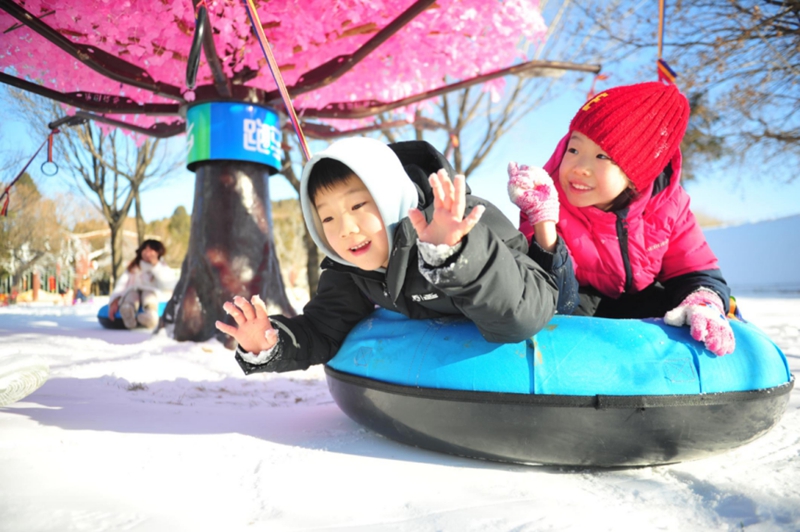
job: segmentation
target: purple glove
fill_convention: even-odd
[[[558,195],[551,177],[542,168],[530,168],[525,165],[518,166],[516,162],[510,162],[508,166],[509,179],[508,186],[508,192],[510,200],[523,211],[532,225],[546,221],[559,222],[559,206]]]
[[[723,302],[715,292],[702,288],[687,296],[679,306],[667,312],[663,318],[666,323],[673,326],[689,325],[691,334],[694,339],[703,342],[708,350],[719,356],[731,353],[735,350],[735,339],[730,324],[725,316]]]

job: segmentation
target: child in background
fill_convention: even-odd
[[[223,306],[237,325],[216,322],[217,329],[234,337],[238,343],[236,358],[245,373],[302,369],[331,360],[352,328],[378,306],[418,319],[462,315],[473,321],[488,342],[519,342],[532,336],[549,321],[555,312],[556,290],[551,277],[527,255],[527,241],[493,204],[469,194],[463,175],[451,181],[452,169],[444,157],[426,142],[414,141],[387,145],[371,138],[349,138],[337,142],[313,157],[303,169],[300,194],[302,211],[312,237],[327,256],[322,262],[318,290],[299,316],[291,318],[279,315],[268,316],[264,302],[256,295],[249,302],[240,296]]]
[[[562,139],[543,170],[509,163],[509,197],[521,210],[520,229],[531,242],[529,254],[552,274],[560,290],[558,312],[616,318],[664,317],[665,322],[674,326],[690,325],[692,336],[718,356],[733,352],[736,343],[727,318],[731,295],[717,262],[689,206],[689,197],[680,185],[681,159],[680,144],[687,126],[690,112],[688,101],[675,86],[654,82],[612,88],[585,102],[571,122],[568,134]]]
[[[159,303],[174,288],[176,281],[172,269],[161,259],[166,252],[165,246],[159,240],[149,239],[143,242],[136,251],[136,255],[119,279],[109,299],[108,318],[113,322],[118,309],[126,329],[132,329],[140,326],[153,329],[158,323],[159,317],[158,311]]]

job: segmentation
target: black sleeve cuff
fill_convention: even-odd
[[[556,312],[560,314],[572,315],[581,303],[578,293],[579,287],[567,246],[559,235],[556,242],[556,247],[553,253],[547,252],[533,238],[530,244],[528,255],[548,273],[556,284],[558,291],[558,296]]]

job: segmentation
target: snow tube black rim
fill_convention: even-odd
[[[644,396],[576,396],[536,395],[419,388],[382,382],[326,368],[329,389],[339,407],[353,420],[382,435],[409,445],[460,456],[514,463],[609,467],[649,466],[699,459],[730,450],[759,438],[777,424],[786,408],[794,382],[794,377],[787,383],[767,389],[694,395]]]
[[[106,317],[99,317],[98,315],[98,320],[102,327],[109,329],[119,330],[120,329],[126,329],[125,325],[121,318],[122,317],[118,318],[113,321]]]
[[[114,322],[108,318],[108,306],[107,304],[99,308],[97,317],[98,321],[103,328],[115,330],[128,330],[125,326],[119,311],[116,312]],[[159,302],[158,310],[159,318],[163,316],[165,308],[167,303],[162,301],[163,302]],[[141,328],[137,323],[137,328]],[[143,312],[140,309],[138,313]]]
[[[422,388],[388,383],[339,371],[327,366],[325,372],[336,379],[359,386],[393,394],[428,399],[473,402],[492,404],[530,404],[534,405],[591,408],[599,409],[612,408],[641,408],[728,404],[733,402],[758,400],[764,395],[787,394],[793,389],[794,379],[782,385],[767,389],[703,394],[658,395],[602,395],[588,396],[527,394]]]

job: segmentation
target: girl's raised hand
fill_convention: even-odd
[[[530,224],[534,225],[549,221],[555,223],[559,222],[559,203],[558,194],[552,178],[544,169],[536,167],[531,168],[526,165],[519,165],[515,162],[510,162],[507,169],[509,178],[508,185],[508,192],[510,200],[522,210],[528,218]]]
[[[235,296],[232,303],[228,302],[224,303],[223,308],[236,321],[237,327],[216,320],[215,325],[217,329],[233,337],[238,343],[241,348],[251,353],[258,353],[271,349],[278,341],[278,333],[272,326],[269,320],[266,305],[258,295],[254,295],[249,302],[241,296]]]
[[[444,168],[435,173],[430,175],[429,179],[434,195],[434,212],[432,221],[428,224],[423,213],[417,209],[410,209],[408,214],[411,222],[417,232],[420,241],[438,245],[445,244],[449,246],[455,246],[476,225],[485,210],[484,206],[478,205],[464,218],[464,213],[466,206],[466,187],[464,175],[456,175],[452,182]]]

